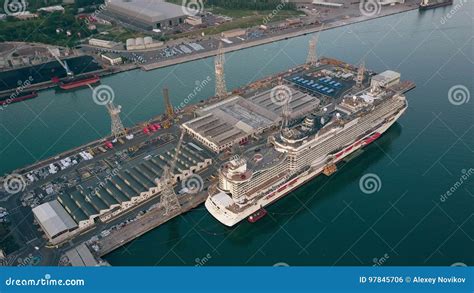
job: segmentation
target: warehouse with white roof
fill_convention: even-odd
[[[186,11],[182,6],[166,2],[163,0],[110,0],[106,9],[106,13],[115,16],[122,21],[126,22],[145,29],[161,29],[178,25],[184,23],[187,16]]]
[[[240,96],[234,96],[213,105],[197,110],[196,113],[197,117],[187,122],[182,125],[183,129],[192,137],[214,152],[219,153],[230,148],[235,144],[240,143],[245,143],[254,135],[261,133],[267,129],[279,124],[282,118],[283,105],[276,103],[272,100],[272,96],[271,89],[258,93],[248,98],[244,98]],[[288,102],[290,113],[290,119],[305,115],[316,109],[320,103],[320,99],[290,87],[290,94],[291,98]]]
[[[75,230],[78,226],[76,223],[63,207],[57,200],[52,200],[54,201],[47,202],[32,209],[34,216],[36,220],[43,230],[48,238],[52,241],[54,241],[64,237],[60,236],[67,236],[68,232]]]

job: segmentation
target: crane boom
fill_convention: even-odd
[[[177,161],[179,153],[183,140],[185,132],[183,131],[182,131],[176,148],[176,152],[170,165],[170,171],[172,172],[175,168]]]
[[[66,61],[63,62],[53,51],[50,47],[47,47],[48,50],[51,54],[65,70],[67,75],[69,76],[73,76],[74,74],[69,68]]]
[[[173,157],[170,164],[164,167],[163,174],[161,178],[158,183],[161,188],[161,196],[160,203],[162,207],[163,207],[165,211],[165,216],[171,211],[178,210],[182,209],[178,199],[173,187],[173,178],[172,173],[176,166],[177,161],[178,157],[182,144],[185,132],[182,131],[176,148],[176,152]]]

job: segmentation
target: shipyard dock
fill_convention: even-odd
[[[203,203],[207,197],[207,193],[201,193],[194,195],[188,195],[180,200],[181,208],[180,210],[175,210],[165,215],[164,210],[160,208],[153,209],[139,218],[135,221],[118,230],[114,230],[110,235],[92,244],[93,245],[97,245],[97,249],[96,253],[98,257],[102,257],[111,252],[119,247],[128,243],[148,232],[153,229],[182,214],[189,211]]]
[[[45,258],[42,265],[53,265],[64,261],[61,257],[67,252],[79,246],[85,243],[95,257],[99,258],[183,213],[190,211],[205,201],[208,188],[215,186],[218,180],[217,172],[221,165],[233,155],[250,151],[255,154],[279,128],[284,119],[299,121],[325,104],[331,112],[331,102],[350,96],[364,87],[373,86],[390,87],[390,91],[404,93],[415,86],[410,82],[400,82],[400,74],[389,70],[380,74],[330,58],[322,58],[257,81],[219,97],[213,97],[196,105],[190,105],[174,113],[170,106],[166,113],[147,122],[126,130],[130,137],[107,137],[10,173],[24,183],[24,190],[13,194],[4,188],[8,186],[9,175],[0,179],[0,198],[3,206],[13,209],[23,205],[12,214],[12,219],[22,231],[22,241],[38,247]],[[284,94],[293,96],[288,102],[288,115],[282,115],[282,105],[274,102],[274,89],[283,86]],[[163,195],[174,194],[179,204],[165,214],[164,209],[174,206],[163,200]]]

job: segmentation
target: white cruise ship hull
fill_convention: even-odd
[[[238,213],[233,212],[218,202],[213,199],[213,195],[209,196],[205,203],[205,206],[212,216],[225,225],[230,227],[235,225],[241,221],[247,218],[262,208],[271,204],[315,177],[321,173],[325,166],[308,171],[298,176],[298,178],[291,180],[285,183],[274,192],[270,192],[259,199],[254,201],[252,205],[247,206],[244,210]],[[375,133],[383,134],[385,132],[394,124],[405,111],[407,107],[405,107],[390,121],[384,124],[373,132],[365,137],[355,142],[343,151],[334,161],[336,163],[340,161],[349,155],[369,144],[370,143],[360,143],[369,138]]]

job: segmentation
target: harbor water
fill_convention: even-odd
[[[113,265],[292,265],[450,265],[456,263],[474,265],[474,218],[473,213],[474,185],[474,100],[469,100],[473,87],[473,2],[469,1],[459,6],[451,6],[423,12],[413,11],[321,32],[318,42],[318,55],[336,58],[356,65],[364,61],[367,68],[380,72],[388,69],[400,72],[403,80],[413,80],[418,86],[408,93],[409,108],[397,123],[358,157],[345,164],[331,177],[319,176],[268,208],[268,214],[255,224],[244,222],[232,228],[225,227],[210,216],[203,206],[180,216],[104,257]],[[5,174],[15,169],[107,135],[110,130],[110,121],[106,109],[93,102],[91,89],[86,88],[72,92],[41,91],[38,98],[21,103],[9,105],[0,111],[0,174]],[[103,78],[102,83],[111,87],[115,95],[114,103],[122,105],[122,118],[125,125],[130,126],[146,121],[164,111],[161,89],[168,86],[173,105],[196,103],[214,94],[213,59],[209,58],[147,72],[135,70]],[[225,67],[227,86],[232,89],[305,62],[310,35],[295,38],[227,54]],[[373,185],[364,183],[365,178],[372,178]],[[208,83],[201,82],[209,78],[213,81]]]

